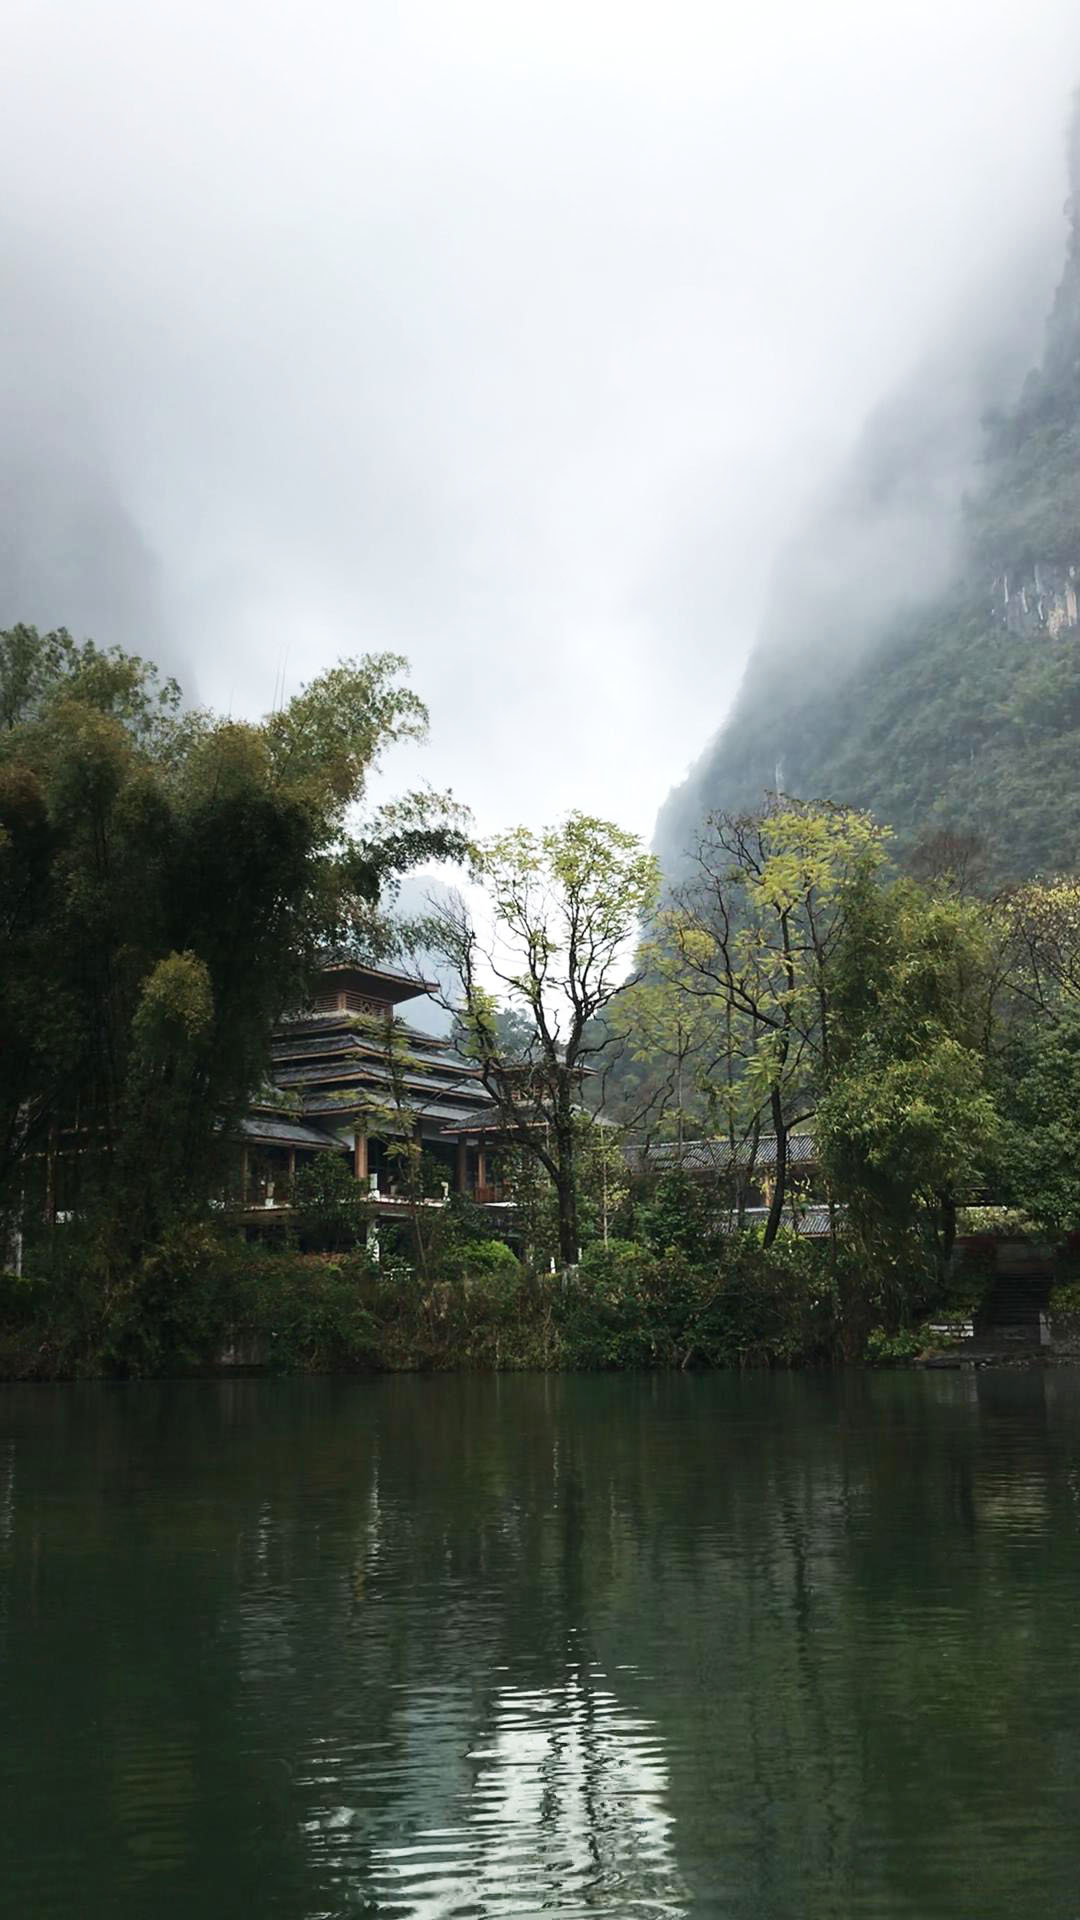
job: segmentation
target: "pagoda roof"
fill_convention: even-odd
[[[356,991],[372,999],[385,1001],[392,1004],[437,992],[438,986],[436,982],[427,981],[392,970],[372,967],[358,962],[342,961],[329,963],[319,969],[319,978],[339,986],[353,986]]]
[[[279,1034],[273,1039],[271,1048],[275,1073],[300,1070],[307,1062],[314,1066],[328,1060],[339,1059],[353,1067],[361,1060],[375,1060],[383,1064],[387,1063],[388,1051],[386,1043],[344,1024],[336,1031],[318,1030]],[[396,1037],[404,1043],[398,1062],[404,1070],[413,1069],[439,1076],[454,1075],[464,1079],[480,1079],[479,1068],[446,1047],[431,1047],[424,1036],[413,1037],[399,1028]]]
[[[275,1075],[275,1083],[282,1091],[315,1088],[321,1085],[398,1087],[440,1094],[461,1090],[487,1105],[488,1097],[485,1090],[468,1076],[415,1072],[399,1069],[395,1074],[377,1060],[361,1059],[354,1062],[319,1061],[279,1067]]]

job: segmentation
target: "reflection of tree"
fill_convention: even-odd
[[[1072,1375],[309,1381],[14,1392],[4,1404],[0,1443],[12,1442],[0,1547],[0,1646],[8,1661],[0,1707],[0,1871],[25,1912],[85,1911],[78,1889],[91,1885],[111,1917],[256,1907],[272,1916],[337,1912],[377,1898],[383,1911],[492,1913],[569,1874],[578,1903],[597,1913],[634,1913],[631,1897],[677,1913],[683,1900],[744,1920],[822,1913],[1006,1915],[1021,1880],[1052,1920],[1073,1896],[1080,1794],[1080,1670],[1074,1598],[1080,1566],[1076,1376]]]

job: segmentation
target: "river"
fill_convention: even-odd
[[[1040,1373],[310,1379],[0,1388],[0,1909],[23,1920],[334,1916],[719,1915],[740,1919],[1075,1920],[1080,1911],[1080,1371]]]

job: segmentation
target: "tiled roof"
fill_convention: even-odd
[[[276,1034],[272,1042],[272,1058],[281,1065],[339,1058],[348,1062],[358,1057],[387,1062],[387,1048],[375,1037],[369,1037],[351,1030],[335,1033],[317,1032],[294,1035]],[[402,1042],[401,1062],[438,1075],[455,1075],[465,1078],[479,1078],[479,1069],[449,1048],[430,1045],[422,1041],[404,1040],[399,1031],[398,1039]]]
[[[444,1132],[458,1132],[464,1127],[485,1124],[477,1109],[471,1109],[465,1105],[457,1106],[445,1103],[426,1103],[417,1110],[421,1119],[439,1119],[458,1123],[452,1128],[443,1128]]]
[[[304,1148],[340,1147],[341,1143],[324,1132],[295,1120],[254,1113],[245,1117],[240,1123],[239,1131],[246,1139],[289,1147]]]
[[[705,1140],[684,1142],[681,1146],[674,1142],[657,1142],[646,1145],[630,1144],[625,1149],[628,1160],[639,1170],[660,1172],[679,1167],[690,1173],[724,1174],[740,1168],[764,1174],[776,1169],[776,1135],[769,1133],[759,1136],[755,1154],[753,1142],[747,1139],[735,1143],[734,1152],[728,1140]],[[814,1137],[807,1133],[791,1133],[787,1141],[788,1166],[813,1165],[817,1158]]]
[[[339,1086],[343,1090],[354,1087],[359,1091],[373,1086],[382,1089],[393,1088],[395,1082],[385,1064],[374,1061],[358,1061],[354,1063],[326,1064],[280,1068],[275,1073],[276,1084],[282,1088],[310,1088],[314,1090],[321,1086]],[[476,1097],[487,1101],[486,1093],[473,1082],[462,1083],[455,1075],[445,1078],[406,1072],[396,1075],[397,1087],[407,1093],[413,1091],[439,1098],[460,1092],[464,1095],[475,1092]]]
[[[830,1217],[828,1204],[814,1204],[802,1207],[795,1211],[785,1209],[781,1219],[783,1227],[801,1237],[818,1238],[826,1237],[830,1230]],[[762,1207],[745,1209],[744,1218],[746,1225],[754,1227],[763,1227],[767,1219],[769,1209]],[[728,1221],[726,1230],[732,1232],[737,1229],[734,1213]]]
[[[356,1089],[356,1100],[332,1100],[315,1089],[305,1101],[305,1113],[345,1126],[353,1114],[360,1114],[366,1109],[382,1114],[387,1110],[382,1104],[367,1097],[363,1089]],[[435,1099],[428,1101],[404,1102],[402,1112],[412,1114],[415,1119],[457,1123],[452,1127],[445,1127],[444,1131],[457,1133],[463,1126],[475,1124],[470,1109],[466,1106]]]
[[[460,1124],[442,1129],[448,1134],[458,1134],[464,1131],[491,1131],[506,1133],[514,1130],[499,1110],[488,1105],[464,1112]]]

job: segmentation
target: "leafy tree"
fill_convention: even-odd
[[[1080,1229],[1080,1007],[1065,1005],[1054,1019],[1034,1019],[1013,1028],[998,1065],[996,1082],[1003,1127],[996,1170],[999,1184],[997,1197],[1017,1207],[1054,1240]]]
[[[557,1198],[559,1252],[565,1266],[577,1263],[580,1245],[579,1196],[580,1134],[578,1120],[583,1077],[609,1045],[610,1033],[598,1019],[626,988],[627,948],[642,918],[655,905],[658,883],[656,864],[634,835],[598,818],[574,812],[559,826],[537,833],[521,828],[483,843],[474,850],[473,876],[485,895],[491,938],[482,938],[464,901],[452,898],[425,925],[423,936],[450,964],[459,996],[457,1010],[469,1052],[477,1061],[504,1131],[537,1160],[552,1180]],[[508,1048],[500,1036],[498,992],[529,1025],[526,1035],[518,1025]]]
[[[646,1121],[665,1135],[670,1133],[681,1147],[687,1135],[688,1118],[692,1136],[700,1132],[703,1087],[707,1087],[716,1062],[717,1040],[715,1012],[701,996],[687,990],[674,965],[673,938],[664,939],[670,916],[661,912],[654,921],[655,935],[640,945],[637,956],[638,974],[613,1008],[612,1025],[633,1061],[650,1069],[639,1097],[622,1082],[627,1121],[640,1127]],[[728,1048],[726,1058],[733,1061],[733,1050]]]
[[[1016,994],[1039,1013],[1052,1015],[1064,1004],[1080,1004],[1080,881],[1067,877],[1048,882],[1034,882],[1013,891],[1002,904],[1002,917],[1011,941],[1010,980]]]
[[[831,971],[831,1056],[829,1080],[815,1123],[820,1150],[833,1188],[868,1247],[928,1225],[937,1236],[940,1260],[948,1260],[955,1234],[957,1206],[978,1197],[997,1146],[999,1126],[989,1075],[989,1049],[999,971],[993,917],[977,903],[930,895],[908,880],[877,887],[864,879],[852,888]]]
[[[847,923],[848,903],[857,878],[874,876],[884,859],[886,833],[865,814],[827,805],[805,805],[778,796],[756,815],[710,817],[699,840],[692,877],[676,890],[665,924],[667,946],[666,977],[688,1006],[705,1005],[714,1020],[714,1056],[722,1071],[710,1085],[714,1105],[722,1108],[734,1147],[736,1130],[752,1135],[764,1117],[776,1140],[776,1174],[765,1233],[765,1246],[771,1246],[780,1227],[787,1191],[787,1142],[791,1129],[811,1116],[831,1073],[831,968]]]
[[[367,1194],[357,1182],[345,1157],[336,1153],[319,1153],[312,1163],[298,1168],[293,1179],[292,1196],[299,1232],[304,1246],[316,1251],[344,1252],[354,1250],[366,1241],[371,1212]]]
[[[107,1265],[134,1261],[174,1213],[201,1206],[218,1181],[224,1138],[264,1073],[273,1021],[304,999],[321,958],[371,931],[381,897],[403,863],[462,852],[461,826],[436,796],[417,795],[358,832],[350,826],[380,752],[393,741],[420,736],[427,718],[395,655],[376,656],[333,668],[264,722],[242,723],[180,710],[178,690],[141,659],[21,627],[0,636],[0,966],[6,986],[0,1017],[0,1206],[50,1223],[63,1211],[100,1236]]]

